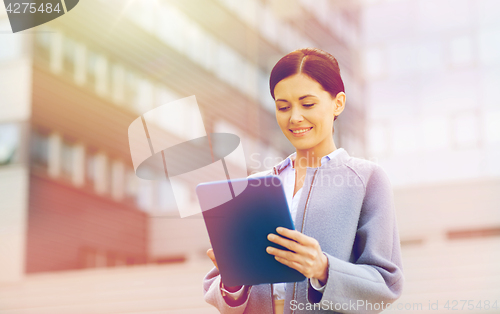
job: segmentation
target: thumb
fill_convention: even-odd
[[[207,253],[207,255],[212,261],[215,267],[218,269],[217,263],[215,257],[214,253],[212,248],[208,249],[206,253]]]

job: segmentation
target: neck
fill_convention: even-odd
[[[321,143],[314,147],[307,149],[296,149],[296,156],[294,166],[294,168],[304,168],[308,167],[315,168],[321,166],[321,158],[329,154],[337,149],[333,140],[333,138],[329,138],[332,140],[324,143]]]

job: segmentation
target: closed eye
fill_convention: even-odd
[[[282,107],[277,110],[281,111],[284,111],[288,109],[290,107]]]
[[[311,107],[315,104],[303,104],[304,107]]]

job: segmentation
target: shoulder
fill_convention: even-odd
[[[363,183],[366,188],[370,183],[377,182],[391,185],[390,184],[389,177],[383,168],[377,163],[371,160],[360,158],[354,157],[350,157],[344,164],[354,175],[358,176]]]

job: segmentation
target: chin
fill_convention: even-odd
[[[291,142],[293,146],[294,146],[296,150],[308,150],[314,147],[314,145],[312,145],[305,143],[301,143]]]

